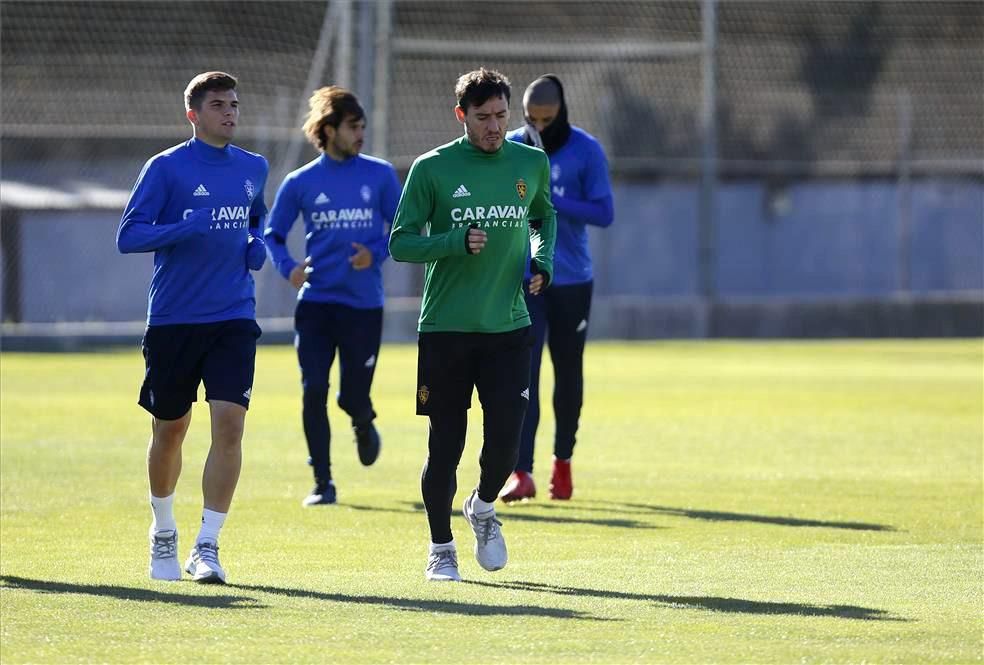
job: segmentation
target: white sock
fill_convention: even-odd
[[[223,525],[228,513],[221,513],[207,509],[203,509],[201,528],[197,537],[196,542],[208,541],[216,544],[219,536],[219,532]]]
[[[150,493],[150,500],[153,517],[153,522],[151,527],[151,531],[155,532],[171,530],[176,530],[176,524],[173,511],[174,493],[164,498],[154,496]]]
[[[482,501],[477,492],[473,495],[472,502],[472,509],[474,513],[478,514],[490,511],[494,509],[494,504]]]
[[[447,543],[438,544],[432,542],[430,545],[430,553],[432,554],[439,551],[456,550],[455,542],[453,539]]]

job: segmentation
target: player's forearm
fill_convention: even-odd
[[[387,236],[383,236],[378,239],[371,242],[366,242],[366,247],[372,255],[374,264],[379,265],[389,257],[389,239]]]
[[[389,251],[394,260],[402,262],[424,263],[452,256],[462,256],[468,253],[465,240],[468,229],[464,227],[441,234],[430,236],[421,236],[415,228],[395,228],[389,240]]]
[[[603,228],[611,225],[614,217],[613,202],[612,197],[608,196],[602,199],[590,201],[577,200],[558,196],[553,199],[553,204],[558,213],[577,222]]]
[[[146,221],[125,217],[117,233],[117,248],[122,253],[135,253],[155,251],[181,242],[194,235],[195,229],[190,224],[180,223],[159,225]]]
[[[297,262],[291,257],[286,246],[286,240],[284,236],[279,234],[272,227],[265,230],[264,237],[267,252],[272,263],[280,275],[288,280],[292,270],[297,266]]]
[[[535,271],[544,273],[547,285],[551,282],[554,270],[553,265],[554,250],[556,239],[556,219],[552,215],[541,220],[537,226],[531,225],[530,231],[531,253],[531,259],[535,265]]]

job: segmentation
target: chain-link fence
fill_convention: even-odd
[[[195,73],[217,68],[237,75],[243,112],[236,143],[267,156],[273,168],[266,192],[270,201],[283,174],[315,156],[299,132],[299,116],[312,89],[334,82],[354,88],[369,113],[369,153],[385,157],[404,171],[418,154],[461,134],[452,112],[454,79],[479,65],[500,69],[514,82],[513,127],[521,123],[521,91],[535,77],[551,71],[565,82],[572,121],[598,137],[608,153],[616,190],[616,225],[593,236],[598,302],[633,299],[872,297],[981,292],[984,200],[984,5],[978,2],[747,2],[618,0],[484,3],[444,0],[185,2],[12,2],[0,3],[2,108],[2,316],[5,323],[141,320],[149,268],[147,257],[115,256],[113,234],[130,186],[147,157],[189,137],[181,91]],[[272,270],[258,277],[258,308],[262,316],[289,317],[293,293]],[[390,262],[386,267],[386,291],[394,299],[419,295],[419,270]]]

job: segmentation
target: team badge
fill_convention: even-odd
[[[427,386],[423,385],[418,389],[417,394],[418,401],[421,405],[425,405],[429,398],[429,390]]]
[[[363,185],[360,190],[361,196],[364,202],[368,203],[371,197],[371,190],[367,185]]]
[[[516,190],[518,195],[521,200],[524,200],[527,192],[527,186],[524,180],[521,178],[516,181]]]
[[[551,177],[553,181],[559,180],[561,175],[561,168],[558,164],[554,164],[551,168]]]
[[[251,180],[247,179],[244,183],[244,188],[246,193],[249,200],[252,201],[255,193],[255,189],[254,185]]]

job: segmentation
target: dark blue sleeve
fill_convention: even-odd
[[[251,229],[255,227],[258,232],[252,235],[262,235],[264,224],[268,211],[265,201],[264,190],[266,182],[267,170],[266,164],[264,160],[264,175],[263,180],[258,186],[258,192],[251,205],[250,213]]]
[[[294,179],[288,176],[281,185],[275,197],[274,204],[269,216],[269,222],[264,232],[266,247],[272,262],[279,273],[285,278],[289,278],[290,273],[298,263],[291,257],[286,244],[286,238],[296,219],[300,210],[300,204],[294,184]]]
[[[173,223],[159,223],[159,217],[165,207],[168,197],[166,177],[163,169],[158,160],[151,160],[146,163],[138,177],[121,219],[121,223],[116,238],[118,250],[123,253],[149,252],[176,244],[194,235],[195,230],[192,225],[180,223],[180,219]]]
[[[380,205],[383,218],[381,233],[378,239],[366,245],[373,256],[374,263],[380,263],[389,257],[389,235],[399,202],[401,191],[401,187],[395,169],[389,165],[384,171]]]
[[[590,141],[581,155],[581,161],[584,167],[582,174],[582,190],[585,194],[585,201],[555,196],[553,203],[559,213],[582,223],[600,227],[607,227],[612,224],[614,217],[613,200],[607,159],[601,145],[594,141]]]
[[[584,201],[558,196],[553,198],[553,204],[559,214],[582,223],[604,228],[611,225],[614,217],[613,202],[612,196],[609,195],[599,200]]]

